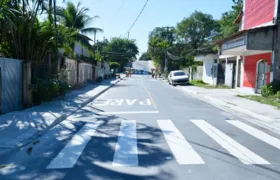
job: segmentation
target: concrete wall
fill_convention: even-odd
[[[77,60],[69,59],[71,58],[66,58],[65,61],[66,68],[68,72],[68,74],[67,78],[68,82],[72,87],[77,85],[81,85],[85,83],[89,80],[92,80],[92,65],[89,63],[83,62],[79,62],[79,64]],[[80,79],[77,79],[78,78]]]
[[[215,79],[212,75],[212,68],[214,64],[214,59],[207,59],[209,60],[204,60],[203,63],[203,75],[202,80],[206,83],[210,84],[211,85],[216,85],[216,77]]]
[[[85,84],[88,80],[92,80],[92,65],[88,63],[79,63],[79,84]]]
[[[70,58],[65,58],[65,62],[66,68],[68,72],[68,76],[67,78],[69,85],[73,86],[72,87],[76,85],[77,85],[77,60],[69,59]]]
[[[193,72],[192,79],[195,80],[202,80],[203,78],[203,66],[197,66],[195,70]]]
[[[273,27],[266,27],[264,28],[260,28],[252,30],[250,30],[247,34],[247,50],[272,50],[273,40]]]

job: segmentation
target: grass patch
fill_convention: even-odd
[[[262,103],[262,104],[266,104],[277,107],[279,110],[280,108],[280,98],[275,96],[264,97],[260,96],[248,96],[236,95],[239,97],[251,100]]]
[[[206,83],[201,80],[193,80],[189,82],[191,83],[189,84],[196,86],[208,89],[232,89],[228,86],[224,85],[220,85],[216,86],[210,85]]]

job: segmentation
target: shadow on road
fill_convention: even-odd
[[[73,168],[65,169],[45,169],[48,165],[59,153],[74,135],[73,129],[67,127],[63,128],[64,132],[68,128],[72,135],[60,141],[62,134],[60,133],[48,133],[48,139],[44,139],[44,135],[41,139],[40,145],[34,146],[31,155],[26,155],[25,150],[27,149],[22,149],[21,154],[14,155],[17,157],[8,163],[16,165],[15,167],[5,172],[6,179],[91,179],[137,179],[160,180],[166,180],[175,178],[172,172],[168,172],[161,168],[161,166],[169,161],[165,158],[172,156],[170,153],[159,146],[155,146],[163,137],[160,129],[145,125],[147,124],[137,123],[137,134],[139,137],[137,140],[139,166],[135,167],[113,167],[112,163],[114,156],[117,141],[120,128],[120,120],[127,120],[120,117],[112,115],[98,115],[99,109],[95,108],[96,113],[84,110],[77,112],[71,121],[80,120],[88,120],[79,125],[74,123],[76,127],[75,129],[76,133],[87,122],[99,120],[102,124],[98,127],[96,135],[94,135],[91,139],[76,163]],[[55,150],[51,147],[47,147],[50,141],[60,147]],[[77,152],[72,152],[70,153],[74,154]]]

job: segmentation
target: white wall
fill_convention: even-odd
[[[210,84],[211,85],[216,85],[216,78],[212,77],[212,73],[211,70],[214,64],[214,60],[212,59],[207,59],[209,60],[204,60],[203,63],[203,76],[202,80],[206,83]]]
[[[233,71],[233,66],[234,68],[233,63],[228,63],[227,65],[226,63],[225,70],[225,85],[230,86],[228,87],[232,87],[232,83],[233,73],[232,75]]]
[[[79,42],[75,42],[74,51],[76,55],[81,55],[83,52],[83,56],[88,57],[90,57],[89,52],[86,48],[83,48],[81,44]]]

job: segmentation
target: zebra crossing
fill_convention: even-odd
[[[232,156],[239,160],[242,164],[249,165],[255,164],[258,165],[270,165],[270,162],[246,147],[246,145],[240,143],[205,120],[191,119],[190,122],[204,135],[209,137]],[[179,165],[202,165],[207,163],[201,156],[192,146],[176,126],[172,120],[157,120],[157,124],[172,154]],[[101,122],[97,121],[87,123],[77,132],[67,144],[50,163],[47,167],[47,169],[53,169],[72,168],[78,160],[80,156],[83,152],[90,140],[90,139],[94,137]],[[139,166],[137,142],[137,120],[121,120],[119,132],[114,154],[111,165],[117,167],[123,166],[127,167],[134,166]],[[238,120],[227,120],[226,122],[234,128],[242,131],[275,148],[277,151],[280,150],[280,139],[272,136],[256,128],[246,124]]]

